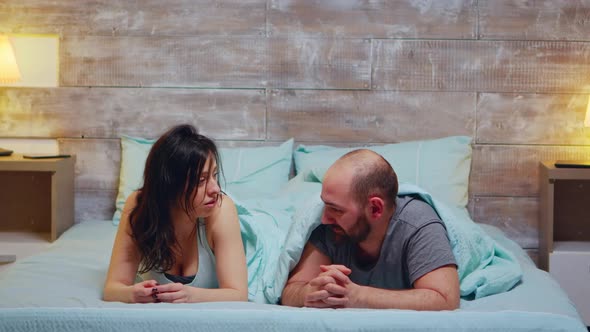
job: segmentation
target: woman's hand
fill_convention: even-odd
[[[148,280],[132,285],[132,292],[131,297],[132,295],[131,303],[152,303],[159,302],[157,293],[156,288],[159,284],[154,280]]]
[[[187,286],[180,283],[170,283],[168,284],[160,285],[153,288],[156,289],[156,296],[157,300],[161,302],[174,303],[182,303],[195,302],[191,300],[191,286]]]

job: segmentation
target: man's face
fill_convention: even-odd
[[[370,225],[363,209],[354,199],[350,187],[352,175],[340,169],[340,172],[330,169],[323,180],[321,197],[325,205],[322,216],[322,224],[327,225],[332,229],[337,238],[348,237],[352,242],[357,243],[364,241],[367,237],[370,231]]]

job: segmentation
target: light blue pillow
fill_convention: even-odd
[[[413,141],[400,143],[365,147],[382,155],[392,165],[398,176],[398,181],[412,183],[426,190],[437,199],[457,207],[466,207],[468,200],[468,186],[472,152],[471,145],[471,138],[466,136],[453,136],[444,138],[431,140]],[[299,145],[294,153],[295,166],[297,174],[303,173],[304,177],[312,176],[321,181],[327,170],[339,157],[357,148],[337,148],[323,145],[311,146]]]
[[[141,187],[143,182],[143,172],[148,153],[156,140],[132,137],[123,135],[121,138],[121,157],[119,181],[118,193],[116,199],[115,205],[116,209],[113,218],[113,223],[118,224],[124,204],[128,196],[134,191]]]
[[[293,146],[293,139],[290,139],[278,146],[242,148],[219,148],[225,182],[222,182],[222,189],[231,196],[241,199],[248,199],[264,197],[272,197],[288,182],[291,171]]]
[[[277,193],[284,184],[288,182],[291,166],[293,143],[293,138],[277,146],[271,146],[247,148],[219,148],[224,177],[221,184],[223,190],[232,196],[241,199],[256,197],[268,197]],[[121,162],[118,192],[115,205],[116,209],[113,218],[113,223],[118,224],[125,201],[130,194],[142,186],[144,168],[148,153],[156,140],[133,137],[122,135],[121,140]]]

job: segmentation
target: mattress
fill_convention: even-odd
[[[354,331],[358,330],[471,331],[587,331],[575,308],[561,288],[547,273],[536,268],[523,250],[494,227],[482,225],[483,229],[498,242],[516,255],[523,269],[523,279],[510,291],[474,300],[462,298],[460,308],[454,311],[422,312],[407,310],[335,309],[294,308],[277,305],[248,302],[195,303],[191,304],[129,304],[101,301],[102,289],[105,279],[116,229],[110,221],[87,221],[75,225],[61,236],[46,252],[20,260],[0,274],[0,331],[102,331],[115,330],[136,331],[155,330],[178,331],[225,331],[229,330],[252,331],[269,330],[292,331]]]

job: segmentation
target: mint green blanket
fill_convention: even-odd
[[[318,181],[304,181],[302,177],[295,177],[282,192],[273,199],[255,200],[236,200],[248,266],[249,300],[260,303],[277,303],[288,277],[289,271],[297,264],[305,244],[311,233],[320,223],[323,204],[320,199],[321,185]],[[498,244],[471,220],[466,210],[450,207],[434,199],[431,195],[413,184],[400,183],[399,195],[418,195],[433,207],[446,225],[452,249],[457,261],[461,295],[464,299],[479,298],[509,290],[519,282],[522,276],[522,270],[516,258],[507,250]]]

